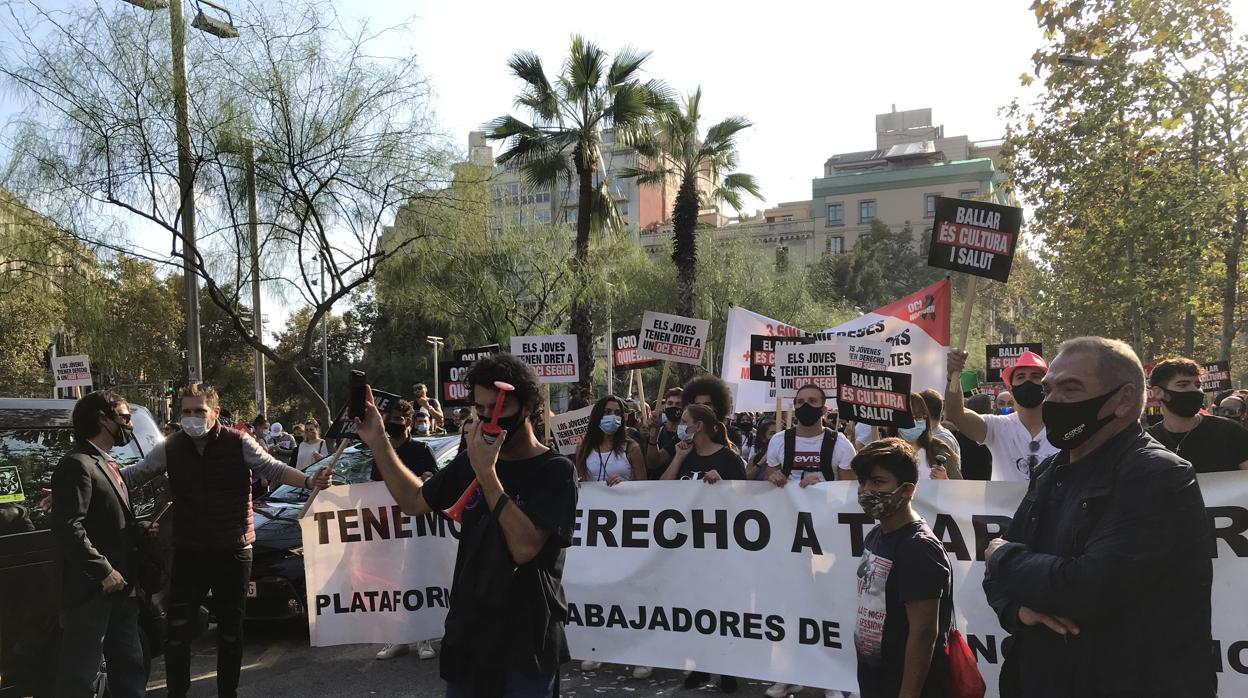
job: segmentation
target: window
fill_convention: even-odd
[[[875,200],[864,200],[859,202],[859,223],[866,223],[876,218],[877,209]]]
[[[629,214],[629,201],[622,201],[617,206],[618,210],[621,217],[627,217]]]
[[[775,254],[775,258],[776,270],[779,272],[787,271],[789,264],[789,251],[787,246],[777,246]]]
[[[935,216],[936,210],[936,204],[939,194],[925,194],[925,211],[924,216],[927,218],[931,218]]]
[[[542,224],[549,224],[551,220],[551,215],[549,209],[545,210],[539,210],[534,213],[534,217],[536,221]]]
[[[970,190],[963,190],[959,192],[959,198],[966,200],[972,199],[978,194],[977,190],[972,189]]]
[[[844,225],[844,212],[842,203],[834,203],[827,206],[827,226],[840,226]]]
[[[825,254],[834,255],[838,255],[844,253],[844,240],[843,236],[836,235],[838,236],[829,236],[826,238],[825,249]]]

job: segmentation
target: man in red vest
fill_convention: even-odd
[[[174,550],[169,601],[169,630],[165,656],[169,698],[185,698],[190,686],[190,642],[198,610],[211,590],[218,625],[217,694],[222,698],[235,698],[241,672],[243,619],[252,560],[253,527],[251,494],[254,473],[269,481],[310,489],[328,487],[332,476],[331,469],[323,467],[314,474],[305,474],[270,456],[250,435],[238,432],[221,421],[218,393],[202,383],[181,391],[181,429],[156,446],[141,462],[120,471],[131,490],[164,472],[168,475],[173,503]]]

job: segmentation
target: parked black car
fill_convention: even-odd
[[[256,538],[253,548],[253,563],[245,618],[251,620],[306,619],[306,591],[302,536],[298,515],[309,495],[308,490],[283,484],[263,500],[255,502],[253,514]],[[334,482],[340,484],[357,484],[369,482],[373,465],[372,454],[360,444],[346,448],[335,467]],[[446,466],[459,452],[460,435],[421,438],[433,451],[439,468]]]
[[[0,398],[0,698],[52,695],[59,645],[60,552],[49,528],[48,517],[39,507],[43,489],[50,486],[52,470],[73,444],[71,417],[74,400]],[[133,464],[163,437],[147,409],[131,403],[132,423],[136,438],[130,445],[111,451],[122,466]],[[150,661],[163,651],[165,619],[162,593],[157,593],[143,608],[140,619],[145,663],[150,669]],[[130,494],[139,519],[151,517],[169,498],[166,480],[162,476]],[[103,666],[97,682],[97,695],[103,695],[107,682]],[[171,529],[165,527],[160,536],[168,551]]]

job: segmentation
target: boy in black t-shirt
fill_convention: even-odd
[[[419,516],[451,507],[476,478],[481,486],[465,507],[442,648],[440,674],[447,683],[447,698],[478,696],[553,696],[557,690],[558,666],[569,659],[564,632],[567,606],[561,582],[566,548],[570,547],[578,492],[573,462],[542,445],[535,436],[530,419],[542,408],[537,379],[531,368],[508,353],[480,359],[469,370],[465,380],[478,414],[491,414],[498,391],[494,381],[506,381],[516,388],[504,398],[498,423],[504,432],[491,444],[483,438],[480,419],[472,422],[463,429],[467,447],[446,467],[425,481],[402,465],[391,444],[370,392],[365,401],[366,413],[356,429],[372,451],[387,487],[405,514]]]
[[[851,465],[859,480],[859,501],[866,513],[880,522],[865,538],[863,555],[858,570],[858,617],[854,636],[858,662],[859,695],[863,698],[936,698],[948,695],[948,664],[945,647],[952,618],[951,571],[943,546],[911,506],[918,479],[918,463],[913,447],[899,438],[887,438],[868,445],[854,457]]]
[[[1231,420],[1218,416],[1202,413],[1205,397],[1200,384],[1201,366],[1189,358],[1172,358],[1158,363],[1149,375],[1150,397],[1161,402],[1163,419],[1149,428],[1148,433],[1177,455],[1191,463],[1197,473],[1231,471],[1248,469],[1248,430]]]

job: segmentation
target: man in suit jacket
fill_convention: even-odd
[[[134,519],[126,486],[109,453],[114,446],[125,446],[132,438],[129,407],[123,398],[114,393],[96,391],[77,401],[72,416],[76,446],[60,460],[52,476],[52,529],[63,551],[62,610],[63,631],[56,691],[57,698],[78,698],[92,695],[92,685],[103,658],[107,660],[109,693],[116,698],[142,697],[145,693],[146,683],[138,620],[139,606],[134,585],[138,571],[127,526]]]

